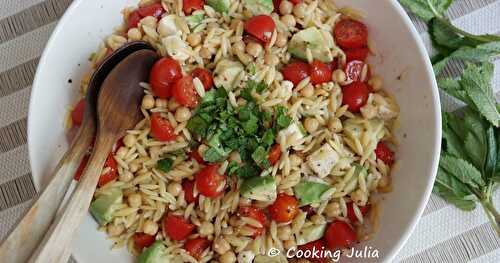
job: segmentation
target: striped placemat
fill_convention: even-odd
[[[0,0],[0,241],[4,239],[29,206],[37,194],[31,176],[28,157],[26,128],[29,96],[31,91],[31,85],[39,58],[47,41],[59,18],[73,0]],[[396,261],[405,262],[500,262],[500,239],[489,225],[486,217],[480,208],[470,213],[464,213],[447,204],[436,196],[432,196],[422,218],[410,239],[398,255]],[[457,0],[448,12],[455,24],[468,31],[475,33],[500,33],[500,0]],[[416,18],[411,17],[430,51],[429,38],[424,24]],[[446,109],[451,110],[461,107],[454,99],[442,94],[442,102]],[[500,61],[497,61],[494,83],[496,95],[500,98]],[[461,68],[461,64],[454,64],[446,69],[446,75],[457,76]],[[500,204],[500,193],[495,196],[496,204]]]

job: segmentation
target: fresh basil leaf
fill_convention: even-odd
[[[463,183],[470,186],[470,187],[477,188],[481,187],[485,185],[485,183],[481,176],[481,172],[475,167],[471,164],[465,160],[443,154],[440,159],[440,163],[439,165],[443,170],[452,175]]]
[[[400,0],[400,3],[405,7],[425,21],[428,21],[435,17],[441,17],[451,4],[452,4],[453,0]]]
[[[498,161],[498,151],[497,138],[495,138],[495,129],[491,126],[487,129],[486,134],[487,142],[488,146],[487,157],[485,165],[486,178],[494,177],[496,172],[496,165]]]
[[[500,41],[496,42],[493,42],[476,46],[476,47],[463,46],[452,53],[447,57],[441,60],[433,65],[434,71],[436,76],[439,75],[446,66],[451,59],[457,59],[476,63],[487,62],[494,57],[500,55]]]
[[[169,172],[171,169],[173,164],[173,160],[169,158],[165,158],[160,160],[157,162],[156,168],[164,172]]]

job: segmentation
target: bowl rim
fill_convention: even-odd
[[[433,145],[432,154],[434,157],[430,167],[431,174],[428,178],[425,191],[410,223],[406,227],[399,239],[385,255],[385,261],[389,262],[393,261],[397,254],[407,242],[410,236],[414,231],[426,207],[431,195],[434,182],[437,174],[440,154],[441,150],[442,126],[441,105],[437,83],[431,63],[425,46],[421,37],[407,13],[397,0],[388,0],[394,10],[401,18],[417,46],[420,56],[424,56],[424,63],[426,74],[430,76],[432,100],[435,108],[439,110],[434,113],[434,125],[437,130]],[[46,67],[48,55],[53,48],[53,43],[62,32],[63,26],[79,6],[85,0],[75,0],[66,10],[63,15],[59,20],[49,39],[46,44],[39,61],[35,74],[30,95],[27,124],[27,134],[28,154],[30,162],[30,169],[32,172],[32,179],[38,193],[41,187],[40,183],[34,180],[33,167],[32,161],[35,154],[32,145],[33,136],[30,136],[35,130],[32,119],[35,102],[36,100],[34,96],[39,89],[40,75],[41,68]]]

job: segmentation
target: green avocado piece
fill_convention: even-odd
[[[271,0],[244,0],[244,4],[245,6],[253,15],[270,14],[273,12],[274,8],[273,1]]]
[[[228,11],[230,3],[230,1],[228,0],[208,0],[207,3],[210,6],[216,11],[220,13],[224,13]]]
[[[199,13],[197,14],[193,14],[185,18],[189,28],[194,31],[196,31],[196,27],[198,27],[202,22],[204,18],[204,14],[203,13]]]
[[[161,241],[156,241],[154,244],[144,250],[139,256],[137,260],[137,263],[167,263],[170,261],[164,255],[165,247]]]
[[[330,49],[333,44],[333,38],[328,34],[324,34],[314,27],[311,27],[300,31],[294,34],[291,39],[288,47],[288,51],[294,56],[298,58],[303,60],[307,60],[306,48],[309,48],[314,59],[316,59],[326,63],[333,61],[333,57],[332,53]]]
[[[93,216],[100,225],[104,225],[108,223],[112,220],[112,216],[116,208],[113,206],[122,202],[123,195],[121,190],[113,188],[109,190],[109,192],[100,196],[92,202],[90,207],[90,211]]]
[[[239,62],[230,60],[228,59],[224,59],[219,62],[216,67],[214,71],[214,82],[217,87],[223,87],[227,90],[232,90],[237,78],[244,69],[243,65]]]
[[[272,201],[276,199],[277,193],[277,186],[275,178],[271,176],[265,176],[263,177],[253,177],[245,180],[242,184],[240,188],[240,193],[245,197],[253,200],[264,201]]]
[[[303,180],[297,184],[294,188],[295,195],[299,198],[301,206],[310,204],[320,202],[322,194],[329,190],[331,187],[330,185],[323,183]]]
[[[323,224],[319,225],[312,225],[301,229],[297,236],[297,240],[296,242],[298,246],[302,245],[318,240],[322,238],[326,229],[326,224]]]

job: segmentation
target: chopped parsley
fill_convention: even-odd
[[[171,169],[173,164],[173,160],[169,158],[165,158],[163,159],[162,159],[157,162],[157,166],[156,168],[164,172],[169,172]]]

